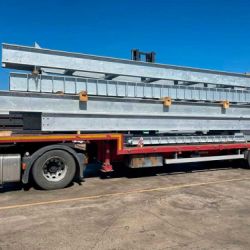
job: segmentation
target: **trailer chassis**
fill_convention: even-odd
[[[126,146],[124,133],[102,133],[100,134],[58,134],[20,135],[0,136],[0,145],[12,145],[12,149],[11,153],[3,154],[0,156],[4,157],[4,155],[9,159],[15,155],[14,159],[19,159],[19,164],[15,161],[7,167],[1,162],[1,169],[2,173],[8,169],[9,173],[6,178],[4,174],[0,175],[0,184],[4,184],[5,182],[18,181],[18,177],[17,173],[20,173],[20,180],[25,184],[30,182],[32,174],[32,169],[37,161],[39,159],[48,152],[56,152],[61,151],[69,153],[73,158],[76,164],[76,168],[74,176],[74,180],[79,182],[83,181],[83,173],[86,166],[88,150],[79,150],[79,145],[89,145],[94,142],[98,147],[97,154],[98,160],[104,163],[101,168],[102,173],[109,173],[113,171],[112,162],[121,162],[126,163],[127,167],[134,168],[152,167],[161,166],[169,164],[192,162],[238,159],[248,159],[248,151],[250,147],[250,143],[246,142],[236,143],[189,144],[171,145],[155,145],[145,146],[141,144],[134,146]],[[44,185],[42,188],[47,189],[61,188],[65,186],[48,186]],[[23,154],[20,154],[18,149],[15,153],[15,148],[21,145],[24,149]],[[29,149],[34,147],[34,151]]]

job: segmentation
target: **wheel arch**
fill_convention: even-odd
[[[77,152],[72,148],[66,145],[58,144],[53,144],[55,145],[51,145],[45,146],[39,149],[29,156],[24,156],[22,160],[23,163],[27,165],[22,176],[22,183],[26,184],[29,182],[30,178],[30,172],[36,160],[45,153],[52,150],[62,150],[67,152],[72,155],[74,159],[76,162],[76,170],[75,179],[80,182],[83,181],[83,173],[86,166],[85,165],[84,160],[85,156],[83,153],[79,153]]]

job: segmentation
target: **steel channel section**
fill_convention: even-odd
[[[6,44],[2,44],[2,66],[5,67],[24,70],[33,70],[34,66],[57,69],[62,69],[74,71],[81,71],[117,75],[132,76],[156,79],[179,80],[177,81],[191,82],[206,83],[233,86],[250,87],[250,77],[244,74],[232,73],[217,71],[193,68],[159,64],[133,61],[106,57],[102,57],[77,53],[73,53],[25,46]]]
[[[224,110],[220,104],[190,102],[174,102],[171,107],[164,107],[162,101],[156,100],[141,100],[125,98],[97,97],[89,97],[89,101],[85,103],[79,101],[79,96],[63,96],[51,94],[17,93],[1,91],[0,94],[0,112],[37,112],[42,113],[42,130],[47,131],[110,131],[155,130],[177,130],[181,131],[186,130],[249,130],[250,124],[249,106],[245,105],[231,105],[229,109]]]
[[[125,97],[138,98],[157,98],[170,97],[173,99],[203,101],[219,101],[226,100],[232,102],[250,102],[250,91],[244,90],[238,90],[218,88],[186,87],[188,86],[176,86],[152,83],[125,82],[119,81],[99,80],[76,77],[68,77],[44,75],[35,76],[31,74],[11,73],[10,76],[10,91],[21,91],[36,92],[53,93],[62,92],[68,94],[76,94],[82,91],[86,91],[90,95]]]

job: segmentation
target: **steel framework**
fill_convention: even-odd
[[[34,67],[41,68],[60,69],[65,70],[64,74],[68,72],[72,75],[76,71],[81,71],[99,73],[114,76],[130,76],[148,78],[156,80],[164,79],[188,82],[203,83],[207,83],[219,85],[236,86],[245,87],[249,88],[250,84],[250,76],[243,74],[218,71],[170,65],[150,63],[141,62],[128,60],[75,53],[71,53],[63,51],[52,50],[32,47],[8,44],[2,44],[2,66],[5,67],[24,70],[34,70]]]
[[[210,102],[225,100],[237,103],[243,102],[244,103],[250,102],[250,91],[245,89],[231,89],[211,87],[201,87],[177,85],[171,85],[155,83],[154,84],[150,83],[123,81],[84,78],[82,77],[46,75],[38,75],[15,73],[10,73],[10,90],[15,91],[49,93],[55,93],[62,92],[66,94],[77,94],[82,91],[87,91],[88,95],[101,96],[106,96],[123,97],[136,98],[159,99],[168,96],[173,99],[180,100],[211,101]]]
[[[231,131],[248,130],[250,126],[250,76],[243,74],[199,69],[193,68],[142,62],[59,51],[8,44],[3,44],[2,51],[2,65],[9,68],[32,71],[32,74],[14,73],[10,74],[10,92],[0,91],[0,114],[12,113],[22,115],[24,124],[28,129],[39,129],[43,131],[170,131],[199,131],[220,130]],[[101,74],[103,79],[97,79],[75,76],[80,72],[84,72],[96,74]],[[132,77],[128,82],[119,80],[121,76]],[[83,100],[78,97],[79,92],[84,92],[87,97]]]

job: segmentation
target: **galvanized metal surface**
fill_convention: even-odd
[[[164,107],[162,101],[156,100],[143,100],[124,98],[100,97],[89,97],[88,102],[84,103],[80,102],[78,96],[63,96],[52,94],[16,93],[10,92],[0,92],[0,111],[19,112],[30,112],[39,114],[42,113],[42,130],[49,131],[75,131],[79,130],[86,131],[128,131],[137,130],[141,131],[146,130],[181,130],[179,131],[188,130],[249,130],[250,124],[250,107],[246,105],[231,105],[229,109],[224,110],[220,104],[192,102],[175,102],[169,107]],[[32,117],[29,116],[29,121],[32,126]]]
[[[250,126],[250,117],[220,116],[214,116],[176,115],[151,115],[147,114],[139,115],[117,114],[88,114],[83,115],[79,114],[68,114],[42,113],[42,130],[45,131],[103,131],[149,131],[149,130],[156,131],[160,130],[161,131],[172,130],[176,131],[191,130],[197,131],[218,130],[248,130]]]
[[[223,109],[220,103],[183,102],[179,101],[173,102],[170,107],[164,107],[162,100],[153,100],[129,98],[97,97],[89,97],[88,102],[79,102],[79,96],[60,95],[52,94],[42,94],[15,92],[17,93],[0,91],[0,112],[8,110],[10,112],[33,112],[56,113],[96,115],[94,114],[103,115],[110,115],[114,114],[119,115],[126,115],[141,116],[145,115],[154,116],[179,116],[179,118],[193,116],[198,118],[201,117],[208,117],[212,116],[212,118],[221,117],[230,117],[235,119],[246,118],[250,117],[250,105],[232,105],[227,110]]]
[[[38,75],[15,73],[10,73],[10,90],[13,91],[36,92],[53,93],[62,92],[66,94],[77,94],[82,91],[87,91],[88,95],[103,96],[128,97],[133,98],[157,98],[170,97],[173,99],[184,100],[207,101],[218,101],[227,100],[231,102],[250,102],[250,91],[244,90],[239,90],[220,88],[211,88],[171,85],[152,83],[126,82],[93,79],[74,77],[42,75]]]
[[[246,140],[243,133],[237,133],[233,135],[192,135],[164,136],[148,136],[136,137],[128,138],[126,142],[127,146],[128,145],[134,146],[139,144],[148,145],[156,145],[177,144],[184,144],[215,143],[219,143],[240,142],[246,142]]]
[[[2,49],[2,66],[5,67],[24,70],[33,70],[34,66],[57,69],[64,69],[71,72],[78,71],[101,73],[111,75],[116,75],[133,76],[154,79],[167,79],[188,82],[209,83],[219,85],[250,87],[250,76],[242,74],[217,71],[176,66],[138,62],[113,58],[96,56],[77,53],[71,53],[67,52],[24,46],[7,44],[3,44]]]
[[[165,159],[165,164],[175,164],[186,163],[203,162],[212,161],[227,160],[240,159],[244,159],[245,157],[245,155],[243,154],[237,154],[233,155],[226,155],[216,156],[198,157],[185,158],[171,159]]]
[[[158,131],[211,130],[249,130],[250,124],[250,106],[246,105],[250,103],[250,91],[233,89],[190,87],[189,84],[200,83],[215,85],[250,88],[250,76],[241,74],[199,69],[184,67],[146,63],[105,57],[101,57],[89,55],[7,44],[3,44],[2,62],[4,67],[26,70],[45,68],[53,70],[63,70],[63,74],[72,74],[76,71],[98,74],[104,74],[105,79],[110,79],[122,76],[145,79],[149,83],[135,82],[124,82],[109,80],[99,80],[46,75],[34,76],[16,73],[10,75],[10,89],[14,91],[26,91],[30,93],[12,92],[0,92],[0,113],[24,113],[24,123],[28,129],[39,128],[44,131],[135,131],[154,130]],[[83,90],[89,93],[88,102],[80,102],[78,96],[73,96]],[[174,101],[167,107],[163,105],[162,97],[170,97],[175,100],[185,100],[183,101]],[[212,102],[219,102],[224,100],[231,101],[229,108],[223,108],[221,104]],[[180,81],[188,86],[171,85],[168,81]],[[57,92],[64,92],[63,96],[52,94]],[[151,83],[158,80],[162,83]]]

